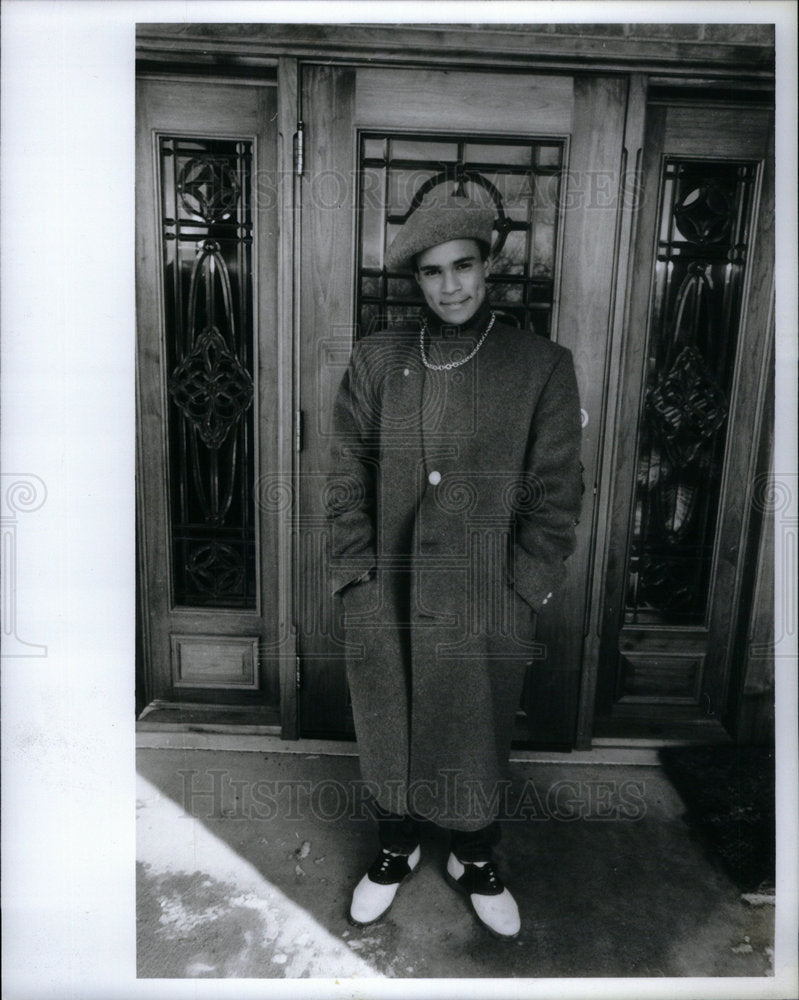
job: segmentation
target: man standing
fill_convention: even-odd
[[[450,884],[468,894],[478,919],[498,937],[513,938],[521,928],[517,904],[499,877],[492,852],[500,837],[498,819],[514,721],[526,667],[535,656],[535,617],[565,576],[564,560],[573,550],[581,493],[579,400],[570,352],[544,338],[501,323],[492,310],[486,290],[494,213],[465,199],[453,197],[441,204],[423,203],[409,217],[385,257],[388,271],[413,270],[428,307],[419,331],[383,331],[358,341],[334,405],[332,471],[327,498],[332,538],[333,589],[343,613],[347,650],[347,668],[362,774],[374,796],[381,852],[354,890],[349,919],[362,926],[386,914],[402,881],[420,861],[419,820],[428,819],[451,831],[451,849],[445,873]]]

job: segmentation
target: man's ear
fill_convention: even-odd
[[[483,262],[485,276],[488,276],[491,271],[492,259],[489,255]]]

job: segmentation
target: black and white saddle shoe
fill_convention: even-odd
[[[501,881],[493,861],[470,863],[463,863],[451,852],[447,860],[446,879],[452,887],[469,895],[471,904],[477,918],[495,937],[503,939],[512,939],[518,936],[521,924],[518,907],[514,898]]]
[[[349,922],[355,926],[363,927],[373,923],[386,914],[391,906],[401,883],[416,871],[420,860],[420,849],[418,845],[410,855],[394,854],[384,850],[378,856],[355,888],[353,894],[349,912]]]

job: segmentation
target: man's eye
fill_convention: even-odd
[[[472,261],[465,261],[467,262],[462,262],[457,265],[458,269],[463,270],[471,269],[472,265]]]

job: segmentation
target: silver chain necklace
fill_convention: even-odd
[[[450,362],[443,364],[434,364],[429,361],[426,355],[424,343],[425,337],[428,331],[426,319],[423,322],[420,331],[420,348],[421,358],[425,367],[430,370],[437,371],[451,370],[465,364],[473,358],[477,354],[492,328],[495,322],[496,316],[492,310],[490,320],[483,334],[474,349],[465,357],[459,360]]]

